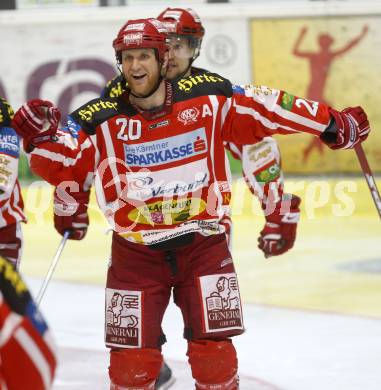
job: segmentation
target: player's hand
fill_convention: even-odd
[[[266,223],[258,239],[258,248],[262,250],[266,258],[283,254],[293,247],[296,237],[297,224],[300,217],[300,211],[299,207],[301,200],[298,196],[291,194],[283,194],[283,201],[278,203],[272,213],[266,216]]]
[[[17,110],[12,121],[12,126],[15,130],[24,140],[27,145],[37,145],[40,143],[48,141],[55,140],[55,136],[59,123],[61,115],[59,111],[51,102],[38,99],[27,101],[19,110]]]
[[[82,240],[86,235],[89,224],[88,211],[87,213],[89,198],[89,191],[85,192],[66,192],[63,190],[56,188],[54,195],[54,225],[57,232],[63,236],[65,231],[70,231],[69,239],[76,240]]]
[[[369,121],[365,112],[360,106],[356,107],[349,107],[340,112],[332,109],[329,110],[332,117],[336,128],[336,139],[327,141],[324,137],[324,132],[321,138],[331,149],[349,149],[354,148],[355,145],[362,142],[367,138],[370,131]]]

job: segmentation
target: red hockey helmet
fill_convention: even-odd
[[[197,38],[202,39],[204,35],[205,31],[202,25],[201,20],[197,14],[190,8],[186,9],[178,8],[167,8],[156,18],[160,21],[164,23],[167,29],[169,34],[186,35],[190,35]]]
[[[184,36],[188,38],[191,46],[195,48],[195,53],[192,59],[194,59],[199,55],[201,44],[205,31],[200,18],[192,9],[172,8],[167,8],[156,18],[163,23],[167,29],[169,35],[173,35]]]
[[[152,18],[148,19],[139,19],[127,21],[119,31],[117,36],[113,42],[113,47],[115,51],[118,62],[121,63],[121,52],[128,49],[147,48],[154,48],[157,52],[158,59],[161,63],[163,61],[165,52],[169,50],[167,36],[167,30],[163,23],[155,19]]]

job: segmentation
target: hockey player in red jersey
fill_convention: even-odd
[[[106,292],[105,340],[111,350],[109,372],[112,389],[153,389],[162,363],[161,346],[165,341],[161,323],[172,290],[183,315],[184,335],[188,342],[188,356],[197,389],[235,390],[239,388],[237,355],[230,337],[243,333],[244,329],[238,283],[221,220],[229,206],[230,194],[228,163],[225,158],[224,142],[251,144],[275,133],[286,134],[305,132],[318,136],[333,149],[350,148],[366,139],[370,130],[366,114],[360,107],[337,111],[321,103],[308,101],[285,92],[265,87],[235,86],[218,74],[206,73],[171,82],[164,79],[168,62],[167,32],[163,25],[155,19],[129,20],[122,28],[113,43],[118,63],[129,85],[129,89],[118,98],[94,99],[72,113],[66,130],[58,130],[58,110],[50,102],[35,100],[27,102],[15,113],[14,126],[30,150],[30,163],[33,171],[54,185],[80,192],[94,180],[98,203],[114,232]],[[68,200],[76,201],[66,194]]]
[[[258,238],[259,247],[267,257],[283,254],[293,247],[296,236],[297,225],[300,214],[299,206],[301,201],[297,195],[283,193],[284,185],[284,177],[281,168],[281,160],[280,151],[276,140],[272,137],[266,137],[252,145],[243,145],[231,143],[225,143],[225,147],[232,153],[233,157],[242,161],[243,175],[249,187],[250,191],[258,197],[265,215],[266,223]],[[158,17],[168,30],[169,40],[169,59],[166,78],[172,80],[203,74],[208,72],[192,65],[200,54],[202,42],[205,31],[200,18],[192,9],[174,8],[166,8]],[[102,93],[102,97],[119,97],[127,87],[125,77],[121,74],[108,82]],[[232,222],[228,209],[222,220],[225,225],[230,249],[232,245]],[[287,210],[287,212],[280,213],[282,200],[290,206],[282,208]]]
[[[12,263],[0,256],[0,390],[47,390],[51,388],[56,367],[56,359],[55,348],[47,326],[37,308],[26,286]]]
[[[10,105],[4,98],[0,98],[0,255],[8,259],[18,267],[21,258],[23,237],[22,238],[21,222],[27,221],[23,211],[24,206],[18,179],[18,166],[20,151],[20,142],[19,137],[15,131],[11,127],[11,121],[13,117],[13,111]]]

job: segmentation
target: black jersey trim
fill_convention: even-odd
[[[217,95],[231,97],[233,93],[232,89],[232,85],[230,81],[215,73],[211,73],[207,71],[203,73],[193,74],[188,77],[173,81],[174,91],[174,101],[176,102],[207,95]]]
[[[125,97],[124,94],[118,98],[97,98],[90,101],[79,108],[70,114],[71,119],[76,123],[89,135],[95,134],[97,127],[114,116],[121,115],[133,116],[137,114],[137,111],[129,104],[125,103]]]

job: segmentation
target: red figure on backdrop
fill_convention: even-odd
[[[341,48],[334,50],[331,48],[335,41],[333,37],[327,33],[322,33],[318,35],[318,40],[319,50],[316,52],[300,50],[300,46],[308,30],[307,26],[302,28],[293,48],[293,54],[298,57],[305,58],[309,61],[310,77],[310,81],[307,88],[306,97],[312,100],[321,101],[329,104],[324,96],[324,92],[327,80],[332,63],[334,60],[350,50],[359,43],[366,34],[368,30],[368,26],[365,24],[360,34]],[[320,154],[323,154],[324,150],[324,145],[319,138],[314,137],[303,152],[303,161],[306,162],[313,149],[317,148]]]

